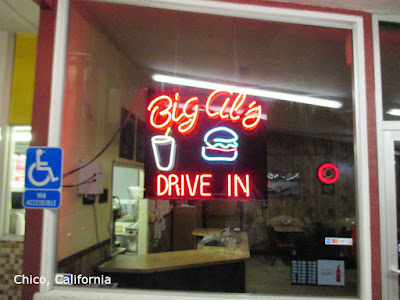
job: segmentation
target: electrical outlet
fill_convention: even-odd
[[[103,172],[102,165],[93,163],[79,170],[79,195],[99,195],[103,193]]]
[[[108,197],[108,189],[104,189],[103,193],[99,196],[99,203],[107,203]]]
[[[96,195],[92,195],[94,194],[90,195],[83,195],[83,205],[93,205],[95,202]]]

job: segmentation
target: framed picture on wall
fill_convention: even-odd
[[[334,195],[335,193],[335,185],[333,184],[328,184],[322,183],[321,188],[321,193],[323,194],[330,195]]]
[[[121,128],[120,138],[119,157],[132,160],[134,159],[134,151],[135,131],[135,117],[134,115],[130,115],[128,119],[125,123],[125,125],[124,122],[128,115],[129,111],[121,107],[121,125],[124,125],[122,129]]]
[[[288,173],[290,172],[278,172],[276,173],[268,173],[268,197],[271,198],[294,197],[298,196],[299,192],[299,172]]]
[[[137,126],[136,145],[136,161],[139,162],[144,162],[145,158],[145,128],[146,124],[145,121],[141,120],[138,117],[137,122]]]

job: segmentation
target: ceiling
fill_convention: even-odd
[[[344,104],[340,110],[321,108],[313,106],[264,98],[268,111],[268,125],[271,130],[295,134],[334,138],[344,140],[352,140],[353,131],[352,114],[352,79],[351,54],[346,53],[346,41],[352,38],[350,30],[262,21],[213,15],[197,14],[142,7],[136,7],[113,4],[100,4],[89,1],[84,4],[86,11],[92,15],[96,22],[120,50],[130,59],[133,64],[143,70],[147,76],[156,73],[170,74],[203,80],[278,91],[338,100]],[[150,81],[149,85],[156,85]]]
[[[33,34],[37,33],[39,20],[39,9],[38,5],[31,0],[0,0],[0,31],[12,32],[31,33]]]

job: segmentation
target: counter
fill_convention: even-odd
[[[118,282],[118,287],[148,288],[155,289],[180,290],[184,289],[189,290],[210,291],[241,292],[245,292],[245,266],[244,261],[250,257],[247,234],[248,233],[242,232],[241,243],[237,245],[236,250],[229,250],[224,247],[206,246],[200,249],[157,253],[142,255],[126,255],[122,254],[118,255],[98,266],[97,271],[104,275],[111,276],[113,282]]]

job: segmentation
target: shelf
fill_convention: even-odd
[[[138,232],[133,233],[119,232],[115,232],[115,236],[137,236],[138,234]]]

